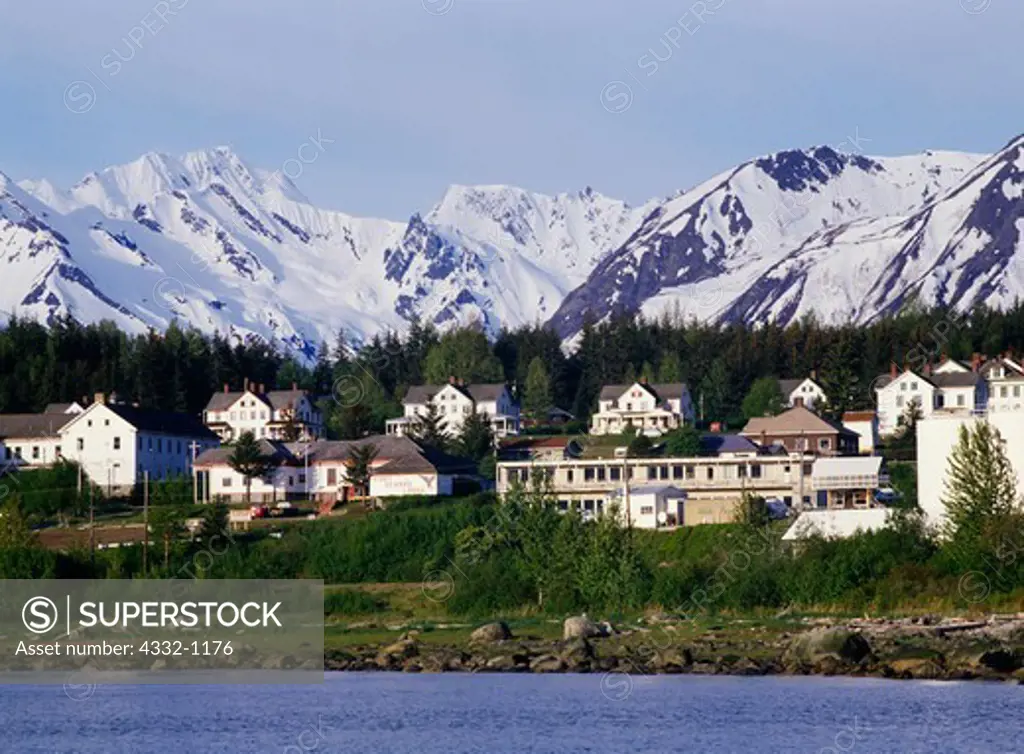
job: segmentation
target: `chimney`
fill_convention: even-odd
[[[894,379],[898,376],[898,367],[895,361],[892,361],[890,367],[890,377]]]
[[[932,373],[932,367],[930,362],[924,365],[924,367],[923,371],[925,376],[930,376]]]
[[[229,392],[229,384],[225,382],[223,385],[223,390],[224,394],[228,394]]]
[[[940,364],[945,364],[948,360],[948,356],[944,351],[941,355],[940,360]]]
[[[293,391],[297,391],[298,390],[296,381],[295,383],[294,381],[292,384],[292,389]]]
[[[465,385],[465,381],[463,378],[459,378],[458,383],[458,384],[460,387],[464,387]]]
[[[261,382],[258,387],[258,393],[261,395],[265,394],[265,385]]]
[[[810,379],[814,381],[816,381],[817,377],[817,374],[816,369],[811,369],[810,372]]]
[[[104,392],[96,392],[94,395],[94,402],[103,406],[106,402],[106,398]]]
[[[248,391],[249,389],[249,380],[246,376],[243,381],[243,391]]]
[[[449,376],[449,380],[448,380],[450,385],[456,385],[457,383],[456,378],[453,376]]]

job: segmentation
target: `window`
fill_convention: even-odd
[[[182,444],[181,440],[177,440],[177,453],[180,455],[183,451]]]
[[[828,438],[821,438],[819,441],[819,448],[825,450],[830,449],[830,442]]]
[[[672,470],[672,475],[674,480],[679,480],[683,479],[683,472],[684,470],[682,465],[673,465]]]
[[[250,418],[251,420],[255,420],[256,418],[256,411],[251,411],[250,414]]]
[[[266,412],[264,411],[260,411],[260,418],[261,420],[266,419]]]
[[[605,481],[606,477],[606,471],[605,467],[599,467],[597,470],[597,481]]]
[[[908,389],[908,385],[905,381],[903,384],[902,382],[901,389],[903,391],[907,391]]]
[[[961,406],[961,407],[965,405],[965,400],[963,395],[961,394],[962,395],[957,395],[957,406]]]
[[[899,407],[903,407],[904,403],[904,399],[903,396],[897,396],[896,401],[896,406]]]
[[[652,515],[654,511],[654,507],[650,505],[645,505],[640,507],[640,515]]]
[[[812,471],[813,465],[809,463],[803,465],[803,473],[806,477],[812,475]]]
[[[667,480],[669,477],[669,468],[667,465],[659,466],[659,478],[662,480]]]
[[[570,468],[566,470],[566,479],[567,483],[573,483],[574,479],[574,470]]]
[[[1008,390],[1007,386],[1002,386],[1000,389],[1000,397],[1004,398],[1008,397]]]
[[[231,487],[232,485],[232,477],[228,476],[229,477],[224,477],[222,481],[222,486],[225,487]]]
[[[105,418],[104,423],[105,426],[109,426],[110,424],[110,420]]]
[[[327,485],[330,486],[337,484],[337,469],[333,468],[329,468],[327,471]],[[510,475],[510,482],[511,480],[511,473]]]
[[[114,437],[113,440],[113,449],[116,450],[120,450],[121,448],[121,442],[120,437]]]
[[[140,434],[140,436],[138,436],[138,449],[141,450],[143,449],[143,438]]]
[[[610,480],[615,481],[619,481],[621,477],[621,471],[619,467],[611,467],[609,470],[609,476]]]
[[[152,452],[153,448],[153,441],[152,437],[148,437],[147,440],[147,450],[148,452]]]
[[[84,449],[84,438],[78,438],[77,441],[77,450],[79,451],[83,451]]]
[[[230,420],[234,422],[237,418],[237,412],[232,411],[231,413],[230,411]]]
[[[595,477],[595,469],[589,466],[584,468],[584,482],[590,482],[594,481]]]
[[[62,457],[62,452],[61,447],[62,446],[59,445],[55,446],[55,454],[58,459]]]
[[[695,465],[687,465],[685,468],[685,478],[688,480],[693,480],[695,477]]]
[[[647,474],[647,480],[655,480],[657,477],[657,467],[650,466],[646,468]]]
[[[762,474],[762,468],[760,464],[752,464],[750,468],[750,474],[751,478],[761,478]]]
[[[92,420],[90,419],[91,420],[87,420],[87,425],[88,427],[92,427]]]
[[[157,452],[162,454],[163,450],[163,443],[162,438],[158,438],[157,441]]]
[[[714,479],[714,466],[709,466],[706,470],[706,478],[710,481]]]
[[[914,381],[910,383],[910,388],[911,390],[916,392],[918,389],[918,382]]]
[[[746,478],[746,473],[747,469],[746,469],[745,465],[741,464],[736,467],[737,473],[737,477],[742,479]],[[726,467],[726,471],[728,472],[728,467]]]
[[[290,475],[287,478],[287,485],[291,487],[294,483],[294,477]]]
[[[40,455],[40,450],[38,446],[33,446],[32,449],[32,458],[36,460],[38,460]]]

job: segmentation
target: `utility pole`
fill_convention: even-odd
[[[195,461],[196,463],[198,443],[194,440],[190,444],[192,463],[193,489],[193,504],[194,506],[198,504],[198,479]]]
[[[143,472],[144,485],[143,496],[144,534],[143,543],[143,578],[148,577],[148,556],[149,534],[149,470]]]
[[[309,466],[308,462],[309,450],[309,443],[308,439],[303,449],[304,459],[304,473],[303,480],[304,478],[305,498],[308,503],[310,498],[309,489]]]

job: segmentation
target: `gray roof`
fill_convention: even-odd
[[[972,387],[978,384],[980,377],[976,372],[954,372],[928,375],[925,379],[929,381],[934,385],[941,388],[954,387]]]
[[[780,389],[784,396],[788,397],[793,391],[803,383],[806,378],[800,378],[798,379],[779,379],[778,382]]]
[[[733,434],[705,434],[700,439],[702,454],[715,455],[722,453],[755,453],[759,452],[759,446],[748,438]]]
[[[200,421],[199,417],[189,414],[168,412],[142,408],[125,404],[107,403],[106,407],[137,429],[143,431],[215,440],[219,438]],[[81,415],[69,415],[70,420]]]
[[[227,409],[248,392],[266,404],[273,410],[277,410],[296,405],[301,398],[308,395],[307,391],[299,389],[291,390],[272,390],[262,394],[252,389],[248,391],[240,391],[218,392],[213,394],[205,409],[209,411],[222,411]]]
[[[353,448],[372,444],[377,450],[376,462],[386,462],[374,469],[374,474],[411,473],[434,473],[475,472],[476,465],[470,460],[448,455],[422,447],[410,438],[387,435],[377,435],[355,440],[335,441],[321,440],[308,443],[261,440],[259,444],[264,454],[271,456],[277,465],[302,466],[305,462],[304,455],[308,447],[308,464],[347,461]],[[197,466],[207,466],[226,465],[233,449],[229,446],[204,451],[196,460]]]
[[[685,383],[673,383],[649,384],[637,381],[637,384],[651,393],[657,398],[662,399],[677,398],[681,396],[686,389]],[[620,385],[604,385],[600,394],[600,400],[612,400],[616,399],[633,386],[633,383]]]
[[[46,405],[43,412],[45,414],[64,414],[73,406],[79,404],[71,403],[51,403]]]
[[[439,392],[446,387],[453,387],[475,402],[486,401],[496,401],[507,388],[506,383],[477,383],[466,385],[448,383],[439,385],[416,385],[409,388],[403,402],[407,404],[426,404]]]
[[[41,439],[58,437],[61,429],[76,416],[72,414],[54,413],[52,414],[0,414],[0,438],[22,438],[26,439],[33,438]]]

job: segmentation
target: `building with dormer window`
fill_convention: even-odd
[[[404,416],[386,421],[386,434],[396,436],[414,435],[419,422],[419,417],[427,413],[429,404],[434,404],[441,419],[441,425],[451,438],[460,434],[465,418],[476,412],[489,417],[496,438],[519,434],[520,428],[520,409],[507,385],[502,383],[486,384],[467,384],[452,377],[447,384],[435,386],[411,386],[403,401]]]
[[[602,389],[599,399],[599,411],[592,416],[590,433],[596,435],[620,434],[627,431],[652,435],[661,435],[694,420],[694,409],[688,388],[684,383],[650,384],[642,380],[629,385],[608,385]]]
[[[263,385],[257,385],[246,380],[242,391],[231,391],[225,383],[223,391],[212,396],[203,413],[203,422],[225,442],[231,442],[245,432],[251,432],[258,439],[307,441],[322,438],[324,434],[322,415],[308,392],[300,389],[293,382],[292,389],[266,391]]]

